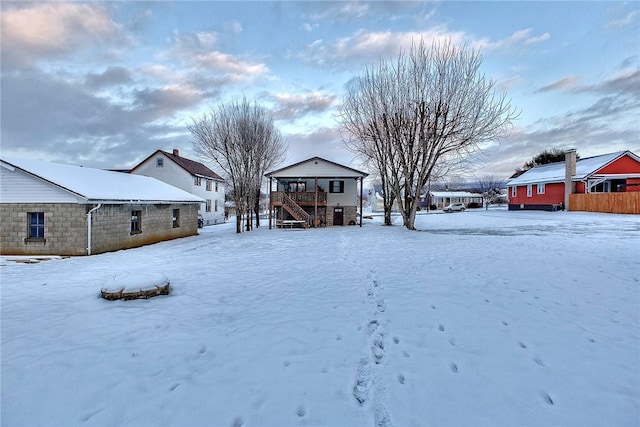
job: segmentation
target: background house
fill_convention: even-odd
[[[150,176],[195,195],[205,200],[200,207],[200,213],[203,217],[205,226],[224,222],[224,211],[225,193],[224,180],[219,175],[203,164],[180,156],[178,149],[174,149],[172,153],[158,150],[131,169],[130,173],[140,175]]]
[[[426,201],[430,207],[435,206],[436,209],[443,209],[448,205],[454,203],[463,203],[468,208],[478,208],[483,207],[483,198],[482,194],[463,191],[431,191],[425,194],[429,197]]]
[[[2,158],[0,162],[0,254],[5,255],[87,255],[139,246],[165,240],[197,234],[197,212],[202,199],[153,178],[83,167],[37,161]]]
[[[304,226],[325,226],[362,224],[362,181],[368,174],[346,166],[318,157],[314,157],[309,159],[265,174],[269,179],[270,203],[270,229],[272,225],[272,218],[276,218],[276,226],[283,225],[287,221],[297,222]]]
[[[640,213],[640,157],[629,151],[623,151],[586,158],[537,166],[514,178],[507,182],[510,210],[552,210],[563,209],[568,202],[564,191],[568,173],[569,190],[569,210],[579,210],[601,212],[628,213]]]

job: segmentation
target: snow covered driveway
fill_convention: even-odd
[[[1,262],[2,426],[433,426],[639,425],[640,409],[640,217],[634,216],[576,213],[490,211],[420,215],[415,233],[396,227],[381,227],[377,218],[359,226],[300,231],[260,229],[236,236],[233,224],[207,227],[197,236],[120,252],[27,264]],[[121,272],[159,272],[171,279],[172,294],[147,300],[109,301],[99,298],[101,284]]]

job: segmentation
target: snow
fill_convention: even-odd
[[[417,225],[422,231],[408,231],[399,226],[383,227],[379,216],[362,226],[301,230],[260,229],[237,235],[234,222],[201,228],[200,235],[112,253],[43,261],[35,264],[1,261],[2,424],[9,426],[394,426],[637,426],[640,419],[640,217],[631,215],[493,210],[468,210],[463,213],[418,215]],[[171,281],[172,294],[143,300],[109,301],[99,298],[101,284],[125,272],[163,274]]]
[[[122,291],[126,292],[145,291],[154,290],[158,287],[165,287],[170,281],[163,273],[133,273],[126,272],[114,276],[103,284],[101,291],[110,292],[117,292]]]
[[[151,177],[64,164],[25,159],[15,159],[4,156],[1,161],[19,168],[73,192],[91,201],[166,201],[203,202],[201,198]]]
[[[565,169],[565,161],[544,165],[537,166],[527,171],[521,175],[511,180],[506,184],[509,186],[522,185],[536,183],[564,182],[566,170]],[[626,151],[621,151],[577,160],[576,165],[576,173],[573,177],[574,181],[583,180],[589,175],[595,172],[624,154]]]

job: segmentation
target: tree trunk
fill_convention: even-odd
[[[259,228],[260,226],[260,220],[259,216],[260,210],[260,190],[257,191],[255,206],[254,207],[256,218],[255,225],[256,223],[256,228]]]
[[[238,212],[236,212],[236,233],[241,233],[242,231],[242,215]]]

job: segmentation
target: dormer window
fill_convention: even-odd
[[[160,168],[164,166],[164,159],[162,157],[158,157],[156,160],[156,167],[158,167]]]

